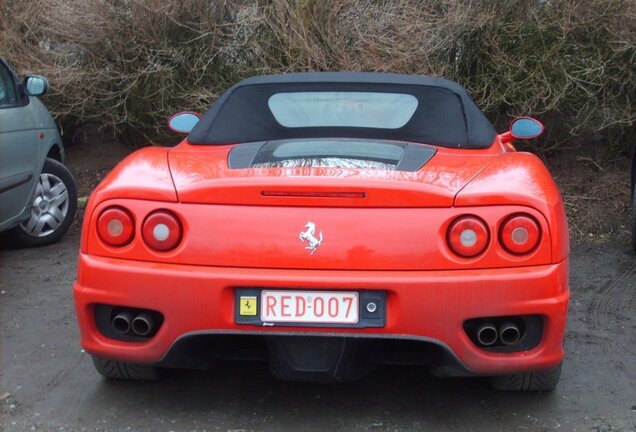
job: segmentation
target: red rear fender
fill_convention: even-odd
[[[102,181],[92,193],[86,207],[85,215],[92,215],[95,206],[104,201],[116,198],[122,198],[148,200],[168,202],[177,202],[177,197],[168,164],[168,149],[160,147],[147,147],[133,153],[120,162]],[[85,252],[88,235],[88,223],[89,217],[85,217],[83,226],[81,251]]]
[[[515,152],[504,154],[494,160],[482,171],[463,189],[458,193],[454,205],[458,207],[467,207],[489,205],[522,205],[531,207],[538,210],[547,220],[552,240],[552,250],[553,262],[561,262],[569,255],[569,241],[567,219],[561,195],[556,184],[548,170],[538,157],[529,153]]]

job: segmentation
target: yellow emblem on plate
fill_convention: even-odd
[[[254,296],[240,296],[240,303],[239,314],[242,316],[257,316],[257,298]]]

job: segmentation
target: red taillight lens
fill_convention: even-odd
[[[447,236],[447,240],[450,247],[453,252],[463,257],[473,257],[478,255],[483,252],[488,244],[489,238],[489,232],[485,223],[480,219],[474,216],[462,216],[454,221],[449,228]]]
[[[143,223],[142,230],[142,235],[145,243],[151,248],[158,251],[167,251],[173,249],[178,246],[182,237],[182,228],[178,218],[172,213],[166,210],[159,210],[150,214]]]
[[[510,253],[519,255],[526,254],[532,251],[539,243],[541,236],[540,226],[532,216],[523,214],[513,215],[504,222],[500,230],[500,240],[504,248]]]
[[[103,242],[111,246],[120,247],[130,243],[134,236],[134,222],[132,217],[128,211],[121,207],[110,207],[101,212],[97,222],[97,231],[100,238]]]

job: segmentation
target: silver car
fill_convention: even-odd
[[[75,182],[71,174],[63,164],[64,152],[60,135],[53,119],[46,108],[37,97],[47,92],[48,83],[45,78],[38,76],[28,76],[21,82],[4,60],[0,59],[0,232],[4,232],[0,241],[9,241],[19,247],[43,246],[58,241],[68,229],[76,212],[77,198]]]

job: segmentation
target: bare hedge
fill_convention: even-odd
[[[534,115],[545,122],[552,134],[548,142],[557,147],[573,137],[604,140],[612,144],[632,144],[635,129],[636,63],[636,2],[632,0],[433,0],[427,1],[405,0],[261,0],[255,1],[205,0],[0,0],[0,54],[22,73],[44,73],[50,80],[53,91],[46,101],[67,129],[88,121],[115,132],[158,137],[165,133],[165,119],[169,114],[186,108],[204,112],[224,88],[249,75],[276,72],[323,70],[385,71],[443,76],[461,82],[500,130],[515,115]]]

